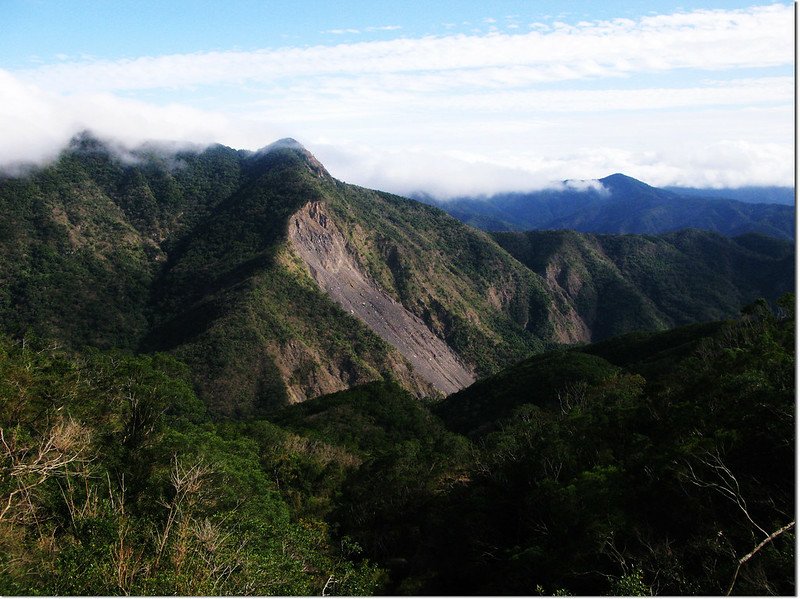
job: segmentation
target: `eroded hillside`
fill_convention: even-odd
[[[314,202],[306,205],[296,213],[289,227],[289,237],[293,248],[304,261],[311,275],[323,290],[346,311],[354,315],[402,354],[411,364],[415,372],[444,394],[450,394],[474,382],[475,377],[455,352],[441,339],[432,333],[421,319],[410,312],[392,298],[363,272],[350,251],[340,228],[330,216],[324,203]]]

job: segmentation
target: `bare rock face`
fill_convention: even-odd
[[[348,247],[342,231],[332,219],[323,202],[309,202],[294,215],[289,224],[289,239],[293,249],[305,263],[312,277],[323,290],[345,310],[362,321],[389,344],[397,349],[411,364],[416,374],[444,394],[449,394],[469,385],[475,380],[474,374],[445,342],[430,331],[424,322],[392,298],[362,271]]]

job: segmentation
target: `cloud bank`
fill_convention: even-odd
[[[131,145],[150,139],[164,139],[256,149],[287,135],[301,140],[340,179],[405,194],[422,191],[443,197],[540,188],[555,180],[597,178],[620,171],[655,185],[726,186],[793,183],[794,30],[792,5],[776,4],[739,10],[703,10],[630,19],[577,23],[523,24],[513,34],[453,35],[252,51],[223,51],[109,60],[61,61],[26,70],[0,71],[0,164],[48,160],[78,130],[88,128]]]

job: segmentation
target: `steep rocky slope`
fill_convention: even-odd
[[[364,323],[403,355],[412,365],[414,371],[440,391],[449,394],[474,382],[474,376],[463,363],[459,356],[440,338],[433,334],[422,320],[407,310],[364,274],[348,248],[341,230],[328,213],[324,203],[311,202],[294,214],[294,221],[289,227],[289,237],[292,249],[303,259],[315,281],[333,300]]]

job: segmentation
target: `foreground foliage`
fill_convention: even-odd
[[[266,420],[213,421],[190,387],[187,367],[169,356],[91,350],[78,355],[35,341],[0,340],[0,594],[624,594],[792,594],[794,590],[794,298],[785,296],[775,316],[764,301],[750,305],[736,321],[696,325],[659,334],[634,334],[587,346],[533,357],[438,403],[423,404],[393,382],[377,382],[272,412]]]
[[[534,584],[549,593],[565,589],[574,594],[793,594],[794,588],[794,334],[793,296],[782,300],[783,319],[776,318],[762,301],[750,307],[738,322],[696,327],[655,335],[636,335],[589,347],[585,351],[607,360],[605,376],[597,365],[576,354],[562,356],[562,378],[541,379],[532,364],[523,363],[505,378],[497,376],[491,391],[505,398],[507,415],[495,421],[492,433],[471,429],[479,449],[468,481],[441,499],[428,549],[420,550],[435,574],[425,591],[468,593],[535,593]],[[476,386],[450,398],[439,410],[450,421],[457,422],[458,404],[479,406],[486,391]]]
[[[281,494],[279,479],[266,465],[292,460],[293,446],[290,434],[267,423],[250,425],[261,435],[246,435],[236,426],[210,422],[188,383],[186,368],[168,356],[131,356],[116,352],[94,352],[78,357],[32,343],[16,343],[5,339],[0,344],[1,467],[0,474],[0,594],[80,595],[84,594],[193,595],[222,594],[367,594],[375,590],[381,571],[358,556],[360,548],[346,538],[333,542],[327,524],[318,518],[297,516]]]

